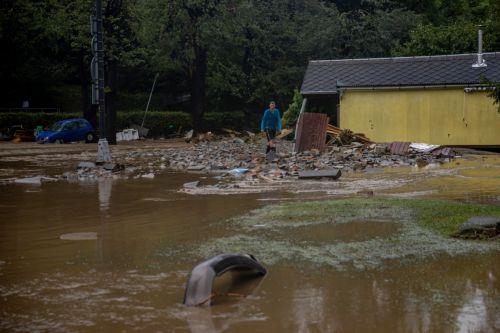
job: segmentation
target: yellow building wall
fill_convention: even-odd
[[[500,145],[500,114],[493,102],[484,91],[466,93],[463,88],[427,89],[392,90],[345,90],[340,100],[340,128],[348,128],[357,133],[363,133],[372,140],[378,142],[404,141],[446,145]]]

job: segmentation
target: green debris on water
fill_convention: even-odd
[[[354,198],[338,200],[286,203],[266,206],[252,211],[245,215],[223,222],[227,233],[224,237],[215,238],[200,244],[192,244],[187,252],[200,258],[204,258],[226,252],[251,253],[264,263],[269,265],[279,262],[297,262],[321,266],[330,266],[342,270],[348,268],[360,270],[381,268],[387,263],[392,262],[403,263],[432,257],[443,254],[452,256],[500,250],[500,241],[466,241],[450,237],[466,219],[472,216],[483,215],[500,215],[500,207],[484,205],[466,204],[445,201],[381,198]],[[373,229],[373,224],[379,223],[381,228],[388,223],[398,225],[391,232],[367,238],[353,237],[353,240],[334,238],[330,241],[325,241],[325,237],[317,237],[320,241],[311,236],[315,229],[324,233],[325,228],[352,224],[355,233],[364,232],[359,226],[361,221],[367,221],[367,226]],[[312,231],[300,233],[309,227]],[[219,223],[213,227],[220,227]]]

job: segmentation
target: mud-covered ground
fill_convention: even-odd
[[[259,137],[249,138],[227,138],[190,145],[182,140],[150,140],[120,143],[110,147],[114,162],[120,170],[110,171],[101,167],[77,168],[80,162],[95,162],[97,144],[50,144],[42,145],[34,143],[0,143],[0,184],[16,183],[37,184],[54,181],[95,182],[102,178],[121,179],[152,179],[163,172],[178,171],[202,175],[198,182],[187,184],[178,190],[195,195],[276,192],[284,192],[306,196],[337,196],[357,194],[368,195],[407,187],[417,183],[430,182],[451,177],[458,182],[467,183],[472,179],[477,182],[494,176],[489,175],[498,171],[498,154],[483,155],[464,151],[456,151],[449,155],[411,151],[403,155],[391,154],[387,146],[382,144],[363,145],[356,142],[347,146],[331,146],[322,154],[316,151],[294,154],[291,141],[278,142],[276,154],[270,160],[265,153],[266,140]],[[343,173],[339,180],[299,180],[297,176],[300,170],[337,169]],[[431,195],[437,191],[434,184],[429,184],[405,193],[397,190],[396,196],[410,196]],[[489,192],[490,186],[486,180],[477,190]],[[496,201],[498,196],[486,199]]]
[[[79,162],[86,161],[96,161],[97,144],[72,143],[68,144],[41,144],[24,142],[20,143],[0,142],[0,183],[9,183],[19,178],[43,176],[60,179],[66,179],[62,175],[66,172],[75,172]],[[183,149],[192,145],[181,140],[146,140],[140,141],[121,142],[116,145],[110,145],[113,162],[138,169],[138,174],[142,169],[146,173],[153,169],[152,163],[158,160],[152,156],[154,151],[170,148]],[[132,153],[145,154],[136,159],[128,156]]]

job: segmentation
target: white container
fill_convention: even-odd
[[[119,142],[124,140],[123,136],[123,132],[117,132],[116,135],[116,141]]]

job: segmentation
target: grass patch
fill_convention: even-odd
[[[459,226],[469,218],[475,216],[500,216],[500,206],[452,202],[441,200],[408,199],[388,198],[351,198],[351,199],[305,202],[286,203],[266,206],[238,219],[237,223],[250,226],[256,224],[263,224],[267,227],[296,227],[311,224],[330,222],[343,223],[355,220],[382,219],[388,219],[398,221],[410,220],[425,228],[429,229],[441,235],[450,235],[458,231]]]
[[[442,235],[451,235],[457,232],[460,225],[470,218],[476,216],[500,216],[500,206],[487,205],[463,203],[454,202],[439,200],[401,200],[396,199],[391,201],[398,205],[403,205],[415,211],[417,216],[417,223],[423,227],[430,229]]]
[[[358,270],[381,269],[393,263],[397,265],[416,262],[441,255],[454,256],[485,253],[500,250],[500,242],[470,241],[448,237],[458,229],[459,225],[470,217],[481,215],[493,215],[500,216],[500,207],[487,205],[467,204],[446,201],[387,198],[353,198],[339,200],[299,202],[293,202],[267,206],[254,210],[247,214],[231,220],[214,224],[218,228],[224,223],[226,231],[224,236],[209,239],[198,244],[189,244],[184,251],[199,259],[222,253],[233,252],[251,253],[266,265],[278,263],[307,264],[315,266],[334,267],[339,270],[352,269]],[[397,228],[385,234],[369,234],[373,223],[380,223],[380,229],[385,229],[387,221]],[[316,237],[323,229],[325,234],[341,224],[345,232],[353,235],[341,238],[338,233]],[[173,252],[165,250],[165,257],[175,256]],[[370,222],[364,229],[363,222]]]

